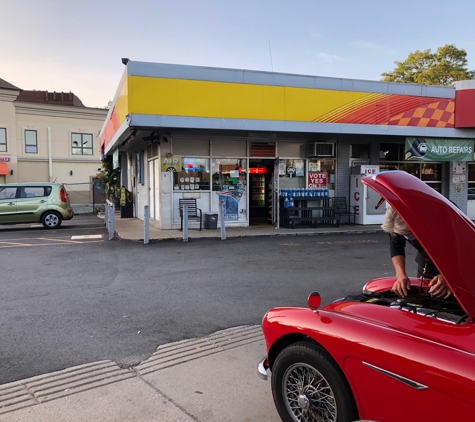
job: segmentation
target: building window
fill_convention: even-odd
[[[475,199],[475,163],[469,163],[468,166],[468,197],[467,199],[471,201]]]
[[[246,178],[247,170],[247,163],[246,159],[225,159],[220,158],[212,160],[212,190],[215,191],[246,190],[247,176]]]
[[[438,162],[429,162],[406,161],[405,158],[404,144],[383,144],[382,142],[380,152],[380,171],[393,170],[400,170],[405,171],[417,177],[423,181],[428,185],[437,191],[441,193],[442,183],[442,163]]]
[[[7,152],[6,133],[6,129],[4,128],[0,128],[0,152]]]
[[[37,136],[37,131],[35,130],[25,130],[25,152],[28,153],[38,153]]]
[[[93,138],[91,134],[72,133],[72,155],[93,155]]]
[[[174,190],[210,190],[210,160],[207,158],[180,157],[180,162],[176,164],[177,169],[173,170],[174,174]],[[168,169],[165,171],[173,171]]]
[[[145,183],[144,178],[144,157],[143,152],[139,152],[138,154],[137,152],[137,177],[138,183],[142,185]]]

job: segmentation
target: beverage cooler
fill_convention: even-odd
[[[362,183],[361,179],[366,176],[379,172],[379,166],[361,166],[360,171],[366,172],[362,174],[352,174],[350,182],[350,206],[355,212],[355,224],[367,225],[382,224],[385,218],[386,204],[384,203],[376,210],[376,206],[382,197],[372,189]]]

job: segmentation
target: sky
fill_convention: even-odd
[[[411,52],[430,49],[433,53],[441,46],[452,44],[467,52],[468,69],[475,70],[475,38],[473,34],[473,19],[475,15],[475,2],[464,0],[358,0],[106,0],[0,0],[0,77],[21,89],[74,92],[86,106],[103,108],[113,99],[124,70],[121,58],[138,61],[228,68],[379,81],[382,73],[392,71],[396,61],[404,61]]]

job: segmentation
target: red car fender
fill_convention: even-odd
[[[361,417],[379,420],[388,420],[387,410],[394,406],[394,398],[409,393],[411,388],[386,374],[379,373],[377,368],[417,382],[429,388],[417,394],[424,394],[425,401],[412,410],[411,417],[418,415],[424,420],[431,412],[434,400],[444,400],[444,407],[461,414],[466,411],[473,411],[475,404],[475,357],[472,343],[475,333],[473,324],[456,326],[431,319],[422,336],[416,335],[422,317],[407,312],[375,305],[356,302],[337,302],[315,312],[307,308],[276,308],[267,313],[263,322],[263,329],[266,340],[270,368],[281,350],[292,343],[306,338],[311,339],[325,349],[341,369],[351,388]],[[433,333],[429,327],[434,324]]]

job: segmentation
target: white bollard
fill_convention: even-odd
[[[224,201],[220,201],[219,204],[219,217],[221,224],[221,239],[226,241],[225,219],[224,221]]]
[[[148,244],[149,242],[149,224],[150,212],[149,207],[150,206],[146,205],[144,207],[144,244]]]
[[[188,241],[188,206],[189,205],[185,204],[183,206],[183,241],[186,242]]]

